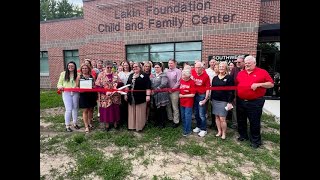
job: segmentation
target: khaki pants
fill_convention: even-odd
[[[170,105],[169,103],[166,107],[168,119],[171,121],[173,120],[174,123],[178,124],[179,122],[179,92],[177,91],[174,92],[169,94],[170,98]]]
[[[137,105],[133,104],[132,105],[128,104],[128,129],[134,129],[137,131],[142,130],[144,127],[146,123],[146,108],[147,102],[140,104]]]

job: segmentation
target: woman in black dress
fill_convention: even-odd
[[[221,136],[222,140],[226,138],[226,131],[227,129],[226,118],[228,111],[232,109],[232,104],[234,97],[234,90],[213,90],[215,91],[211,91],[212,109],[212,114],[215,114],[215,119],[218,132],[216,135],[217,137]],[[220,62],[219,65],[219,74],[212,79],[212,87],[230,86],[234,86],[234,81],[232,77],[228,74],[228,67],[227,62]]]
[[[93,115],[93,107],[97,106],[96,105],[97,93],[95,92],[82,92],[80,93],[79,104],[79,108],[82,108],[83,110],[83,119],[85,127],[85,132],[88,133],[89,133],[89,128],[92,129],[93,127],[91,123],[91,122]],[[80,68],[80,73],[77,78],[77,87],[80,87],[80,81],[85,80],[92,80],[92,87],[94,87],[95,78],[91,75],[91,68],[89,65],[83,64],[82,64]]]

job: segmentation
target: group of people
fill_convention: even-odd
[[[252,56],[239,56],[230,71],[227,62],[219,62],[214,59],[209,61],[209,68],[205,69],[204,63],[200,61],[195,61],[194,67],[185,64],[182,70],[178,69],[176,60],[172,59],[168,60],[168,68],[164,68],[161,62],[153,63],[149,61],[143,63],[123,61],[115,70],[115,64],[110,61],[106,61],[103,68],[103,63],[100,59],[96,64],[87,58],[78,71],[75,62],[69,62],[60,76],[57,87],[63,92],[62,96],[65,107],[65,117],[66,131],[72,131],[72,127],[76,129],[80,128],[77,124],[77,117],[78,107],[83,109],[83,119],[86,133],[90,132],[93,127],[92,123],[94,106],[98,105],[100,122],[105,124],[104,130],[109,131],[112,125],[116,130],[121,125],[127,124],[129,130],[143,131],[149,116],[153,117],[155,126],[163,128],[170,123],[173,128],[179,127],[180,122],[182,122],[183,136],[188,136],[194,132],[203,138],[207,133],[207,118],[208,106],[211,111],[212,125],[217,131],[216,136],[226,140],[227,134],[227,125],[226,118],[228,113],[232,113],[231,121],[234,127],[238,128],[239,136],[238,141],[250,140],[252,147],[257,148],[262,144],[260,130],[262,110],[264,103],[263,97],[267,88],[273,88],[273,81],[269,74],[263,69],[256,67],[256,59]],[[92,89],[104,89],[107,91],[91,92],[63,91],[63,88],[78,88],[81,80],[92,80]],[[121,93],[115,89],[125,86],[125,93]],[[196,127],[192,128],[192,120],[193,114],[196,121]],[[250,123],[250,136],[247,131],[247,118]],[[224,87],[232,89],[213,89],[216,87]],[[73,122],[71,126],[71,115]]]

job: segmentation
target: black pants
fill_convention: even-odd
[[[261,139],[261,120],[262,110],[264,105],[265,99],[261,98],[253,100],[248,100],[248,101],[237,98],[237,107],[236,105],[237,110],[237,114],[238,130],[240,137],[242,137],[248,139],[247,126],[247,118],[249,119],[250,125],[250,140],[252,144],[260,145],[262,144]]]
[[[155,109],[154,107],[156,120],[155,122],[155,126],[161,127],[164,128],[165,126],[165,122],[167,118],[166,106],[161,106],[158,108],[155,107]]]
[[[128,125],[128,102],[124,100],[124,96],[121,96],[120,112],[120,120],[119,125],[122,126]]]

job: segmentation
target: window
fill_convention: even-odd
[[[149,47],[146,45],[138,45],[136,46],[131,46],[127,47],[127,59],[129,59],[135,61],[141,62],[147,60],[145,59],[149,59],[148,57]]]
[[[163,62],[167,67],[167,64],[168,60],[173,58],[177,60],[179,68],[180,66],[181,68],[184,62],[188,62],[190,64],[194,64],[194,61],[198,59],[201,60],[202,44],[201,42],[180,42],[178,43],[163,43],[143,45],[132,45],[126,46],[127,58],[130,62],[130,60],[140,62],[150,60],[154,62]]]
[[[164,44],[151,44],[150,47],[150,51],[153,52],[170,51],[174,51],[174,43],[168,43]]]
[[[48,58],[48,52],[46,51],[40,51],[40,75],[47,76],[49,75],[49,71]]]
[[[64,63],[65,61],[64,67],[66,67],[66,66],[70,61],[74,61],[76,63],[78,70],[80,66],[79,55],[78,50],[65,50],[64,53]]]

